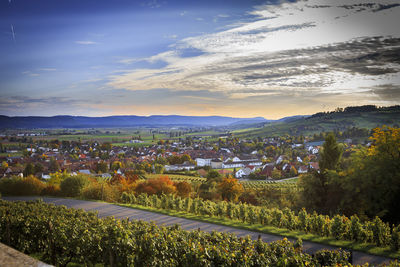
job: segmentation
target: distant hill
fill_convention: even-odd
[[[269,136],[275,136],[287,134],[292,135],[310,135],[321,132],[340,131],[355,127],[360,128],[371,129],[383,125],[400,127],[400,106],[382,107],[381,108],[370,105],[367,106],[351,107],[330,112],[322,112],[309,116],[295,116],[281,119],[277,121],[265,123],[255,129],[251,128],[247,130],[243,130],[233,131],[235,136],[242,137]]]
[[[233,124],[249,124],[267,122],[267,120],[261,117],[251,118],[237,118],[218,116],[189,116],[167,115],[165,116],[159,115],[153,116],[120,116],[98,117],[70,116],[63,116],[43,117],[37,116],[19,117],[0,116],[0,128],[5,129],[5,128],[12,129],[19,128],[23,129],[42,128],[109,128],[126,127],[149,126],[227,126]]]

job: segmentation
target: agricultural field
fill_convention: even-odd
[[[295,182],[287,181],[283,182],[271,181],[266,181],[262,180],[260,181],[241,181],[239,182],[243,185],[244,189],[252,189],[261,190],[266,188],[285,189],[289,188],[292,189],[296,189],[297,187],[297,183]]]
[[[190,183],[195,182],[200,182],[202,183],[206,181],[206,178],[199,177],[193,176],[184,175],[170,174],[147,174],[144,176],[148,179],[151,179],[163,177],[168,177],[173,181],[179,182],[181,181],[185,181]]]

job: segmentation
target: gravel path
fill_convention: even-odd
[[[101,202],[96,202],[70,199],[43,197],[43,201],[47,203],[52,203],[56,205],[64,205],[70,208],[82,209],[88,211],[97,211],[99,216],[100,217],[113,216],[119,219],[128,218],[132,220],[154,221],[156,224],[168,226],[179,224],[184,230],[196,230],[200,228],[203,231],[211,232],[212,231],[226,232],[233,233],[240,237],[250,236],[253,239],[257,239],[259,235],[265,243],[282,239],[284,237],[276,235],[260,233],[227,226],[223,226],[210,223],[196,221],[188,219],[170,216],[152,212],[139,210]],[[384,257],[372,255],[355,251],[353,253],[353,264],[363,264],[368,262],[371,266],[390,261],[390,259]],[[303,241],[303,245],[304,251],[311,254],[322,249],[335,249],[336,247],[307,241]],[[37,197],[3,197],[4,200],[15,201],[29,201],[39,198]],[[294,241],[290,237],[289,240]]]

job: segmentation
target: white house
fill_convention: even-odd
[[[195,159],[197,166],[201,167],[206,166],[211,166],[211,163],[212,159],[197,158]]]
[[[165,165],[165,169],[166,171],[170,171],[187,170],[191,170],[195,168],[195,165],[187,162],[183,163],[185,164],[168,165]]]

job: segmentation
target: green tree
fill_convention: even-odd
[[[95,171],[98,173],[107,173],[108,171],[108,164],[106,162],[102,161],[97,163],[96,162],[96,167]]]
[[[63,180],[60,185],[61,191],[64,196],[74,197],[79,196],[83,188],[87,185],[89,181],[88,181],[87,177],[80,175],[76,175],[78,176],[71,176]]]
[[[302,175],[299,180],[300,196],[304,207],[312,210],[316,210],[321,213],[330,213],[336,211],[340,203],[340,198],[343,194],[343,190],[341,186],[342,178],[337,171],[343,150],[336,141],[334,134],[330,133],[326,137],[321,153],[321,157],[319,163],[320,171],[314,171],[310,174]]]
[[[50,160],[49,170],[52,172],[55,172],[60,170],[60,167],[56,159],[52,158]]]
[[[319,166],[321,170],[321,171],[328,170],[336,170],[343,152],[343,150],[337,142],[336,139],[335,135],[333,133],[329,133],[326,138],[322,148],[321,157],[319,162]]]
[[[35,169],[33,164],[32,163],[28,163],[25,168],[23,172],[24,177],[28,177],[30,175],[34,175],[35,173]]]
[[[42,164],[39,162],[37,162],[34,167],[34,169],[35,173],[39,173],[43,172],[44,168]]]

